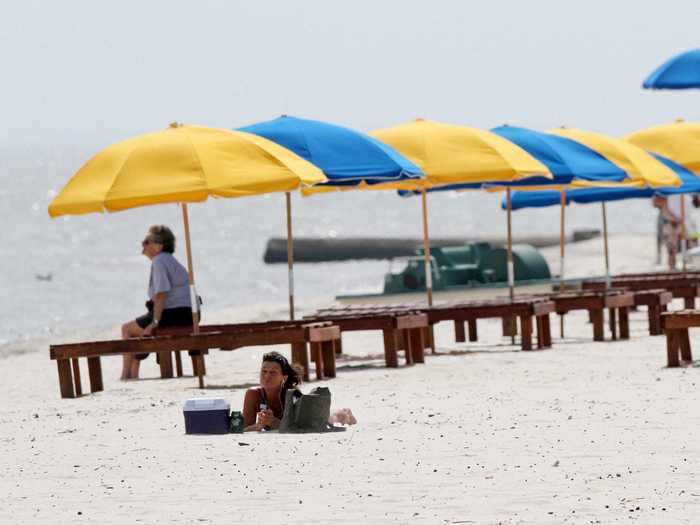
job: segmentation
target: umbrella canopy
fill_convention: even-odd
[[[369,134],[393,147],[421,168],[425,174],[428,186],[459,183],[475,183],[513,181],[539,175],[549,179],[551,175],[546,166],[518,146],[494,133],[478,129],[418,119],[418,120],[390,128],[375,130]]]
[[[486,185],[509,186],[513,188],[526,187],[534,188],[555,185],[568,185],[574,180],[617,182],[623,181],[627,176],[623,170],[598,153],[583,145],[567,138],[526,128],[504,125],[490,130],[494,133],[514,143],[545,165],[552,174],[551,178],[537,176],[515,181],[499,183],[490,182]],[[439,191],[482,188],[482,183],[445,185],[429,189],[429,191]],[[413,194],[409,191],[399,190],[400,195],[405,196]]]
[[[625,139],[640,147],[669,158],[696,174],[700,175],[700,123],[678,121],[674,123],[652,127],[635,132],[626,136]]]
[[[282,116],[276,119],[239,128],[240,131],[256,134],[274,142],[292,151],[321,169],[329,180],[321,185],[344,186],[353,186],[361,183],[374,184],[422,178],[422,172],[417,166],[405,158],[391,147],[368,135],[351,129],[319,121],[286,116]]]
[[[656,194],[667,196],[681,194],[700,192],[700,178],[682,166],[662,156],[654,155],[658,160],[677,174],[682,181],[680,186],[661,187],[653,189],[647,188],[603,187],[579,189],[566,189],[566,203],[575,202],[581,204],[615,201],[636,198],[649,198]],[[560,191],[515,191],[512,196],[512,210],[536,207],[546,207],[560,204],[561,195]],[[501,205],[505,210],[507,205],[504,198]]]
[[[558,128],[550,131],[551,133],[571,139],[597,152],[615,164],[627,173],[632,182],[652,187],[677,186],[681,184],[680,178],[669,168],[641,148],[627,141],[598,133],[570,128]]]
[[[210,197],[238,197],[280,191],[287,191],[327,180],[319,169],[290,151],[264,138],[248,133],[196,126],[172,126],[167,129],[139,136],[107,147],[86,163],[70,180],[49,206],[49,214],[53,217],[61,215],[121,210],[154,204],[196,202],[203,201]]]
[[[548,167],[553,176],[552,180],[541,178],[530,178],[525,181],[512,183],[512,187],[522,184],[532,185],[541,184],[569,184],[574,178],[583,180],[594,181],[621,182],[627,177],[626,172],[595,151],[575,141],[562,137],[521,127],[503,125],[490,130],[519,146]]]
[[[700,49],[694,49],[680,54],[673,57],[664,63],[648,76],[642,85],[646,89],[679,89],[700,88]]]

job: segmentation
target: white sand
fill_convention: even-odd
[[[193,377],[159,381],[153,357],[146,363],[142,374],[149,379],[126,383],[118,382],[119,358],[103,359],[106,391],[71,401],[59,398],[56,368],[43,344],[0,360],[0,444],[0,523],[537,523],[700,523],[700,439],[700,368],[666,369],[664,337],[648,337],[644,311],[631,314],[631,341],[594,343],[584,313],[567,316],[567,340],[558,340],[558,321],[553,322],[554,349],[523,354],[501,337],[499,321],[480,322],[480,343],[455,345],[451,325],[441,324],[437,335],[440,355],[428,356],[426,364],[392,370],[382,368],[381,341],[377,334],[350,334],[343,347],[352,357],[339,363],[338,378],[328,382],[336,405],[351,406],[361,423],[344,434],[316,435],[243,434],[205,437],[185,435],[181,405],[186,398],[200,395],[225,397],[239,407],[245,389],[256,377],[262,348],[212,353],[208,359],[208,390],[197,391]],[[612,257],[614,271],[650,268],[654,252],[652,237],[616,237]],[[571,274],[601,274],[600,240],[569,246]],[[546,251],[556,261],[556,248]]]

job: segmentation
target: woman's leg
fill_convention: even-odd
[[[138,359],[134,358],[133,354],[123,354],[123,365],[121,377],[121,380],[132,379],[137,379],[138,377],[140,363]],[[123,324],[121,329],[122,339],[126,339],[143,336],[143,329],[134,321],[130,321],[130,322]]]

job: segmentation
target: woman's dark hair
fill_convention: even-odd
[[[270,352],[263,355],[263,362],[273,362],[279,364],[282,370],[282,374],[287,376],[287,380],[283,386],[283,390],[293,388],[302,383],[303,369],[299,364],[290,364],[285,356],[277,352]]]
[[[166,225],[154,225],[149,228],[149,233],[152,237],[153,241],[163,246],[162,251],[173,254],[175,250],[175,237],[171,230]]]

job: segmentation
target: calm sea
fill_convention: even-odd
[[[119,324],[142,313],[150,262],[140,254],[140,243],[149,225],[157,223],[171,225],[179,239],[176,256],[185,263],[181,213],[176,205],[153,206],[114,214],[99,214],[49,219],[46,205],[95,150],[84,147],[4,147],[0,156],[0,222],[3,226],[0,247],[0,320],[0,356],[4,346],[34,339],[69,338],[74,335],[110,331],[117,337]],[[205,298],[205,315],[228,310],[238,319],[285,316],[287,300],[287,265],[266,265],[261,261],[268,237],[286,235],[284,195],[276,194],[258,197],[211,201],[190,206],[195,272],[200,294]],[[401,198],[392,192],[345,192],[305,198],[293,196],[294,230],[296,236],[322,236],[420,237],[422,230],[419,198]],[[432,194],[429,199],[430,233],[435,236],[505,235],[506,215],[499,207],[501,196],[482,192],[456,194]],[[338,293],[380,291],[388,263],[380,260],[336,263],[300,264],[294,270],[299,306],[332,299]],[[646,200],[609,204],[608,211],[611,232],[653,232],[656,213]],[[558,208],[519,211],[514,214],[514,234],[558,234],[559,216]],[[567,217],[568,230],[600,227],[600,206],[590,205],[571,207]]]

